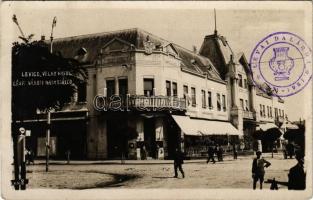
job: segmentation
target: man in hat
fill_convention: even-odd
[[[256,184],[259,179],[260,181],[260,189],[262,189],[262,186],[264,179],[265,172],[264,167],[268,168],[271,164],[271,163],[267,161],[263,158],[261,158],[261,151],[257,151],[256,154],[257,157],[253,159],[252,168],[253,187],[253,189],[256,189]]]
[[[207,163],[209,163],[212,158],[213,165],[214,163],[215,165],[214,155],[214,151],[215,151],[213,146],[211,143],[208,148],[208,154]]]
[[[174,178],[177,178],[178,177],[178,173],[177,170],[178,168],[181,173],[183,178],[185,177],[185,176],[184,172],[182,168],[182,164],[184,163],[183,159],[183,155],[181,151],[177,148],[175,149],[174,160],[174,170],[175,174]]]

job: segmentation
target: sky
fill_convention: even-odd
[[[35,34],[34,39],[40,39],[40,35],[45,35],[47,39],[50,37],[51,27],[53,17],[57,16],[57,24],[54,30],[54,38],[96,33],[138,27],[160,37],[191,50],[194,45],[199,50],[205,36],[214,33],[214,7],[216,10],[216,15],[217,29],[218,33],[226,37],[234,52],[243,52],[248,60],[253,49],[258,42],[269,34],[280,31],[285,31],[294,33],[298,35],[302,38],[311,46],[312,31],[310,22],[312,22],[311,13],[308,16],[307,7],[312,5],[307,5],[302,3],[292,2],[288,3],[283,6],[280,2],[268,3],[262,2],[258,3],[254,2],[229,2],[225,3],[217,2],[187,2],[183,3],[175,2],[168,3],[162,2],[142,2],[134,4],[130,3],[94,2],[91,4],[76,4],[72,2],[60,2],[57,4],[49,4],[48,2],[38,3],[32,6],[24,6],[27,4],[17,4],[7,5],[11,12],[7,12],[7,18],[12,17],[15,13],[25,35]],[[299,120],[311,116],[311,98],[312,84],[309,84],[304,90],[295,95],[285,98],[286,112],[290,120]],[[10,27],[13,34],[12,38],[15,39],[20,35],[18,28],[11,23]]]

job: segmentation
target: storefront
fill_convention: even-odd
[[[107,145],[108,159],[135,159],[139,160],[154,159],[172,159],[175,149],[179,147],[181,138],[179,127],[175,123],[173,119],[165,112],[144,112],[138,113],[108,112],[103,114],[102,122],[106,124],[105,129]]]
[[[53,159],[66,159],[67,153],[70,152],[70,159],[86,159],[86,136],[87,114],[88,113],[85,104],[78,104],[68,107],[65,106],[62,110],[56,111],[51,112],[50,133],[50,157]],[[26,130],[26,146],[27,150],[31,150],[36,158],[44,158],[46,155],[46,145],[47,137],[46,139],[47,123],[47,115],[43,113],[23,120],[18,120],[13,123],[12,130],[14,134],[20,127],[24,127]]]
[[[263,122],[265,123],[260,123],[256,128],[256,130],[253,135],[253,136],[257,143],[258,148],[257,149],[263,152],[272,152],[272,151],[276,152],[279,147],[281,146],[280,138],[283,133],[283,132],[275,123],[269,122]]]
[[[225,151],[230,150],[232,144],[239,144],[239,136],[243,136],[230,122],[224,121],[216,121],[200,119],[190,118],[189,116],[185,116],[171,115],[181,130],[184,138],[184,150],[187,157],[191,158],[198,157],[202,157],[207,155],[208,145],[209,143],[214,142],[214,143],[222,146]]]

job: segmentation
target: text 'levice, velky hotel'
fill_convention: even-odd
[[[208,143],[213,141],[223,146],[225,150],[232,149],[232,145],[236,144],[237,148],[246,150],[260,148],[264,151],[270,151],[270,145],[265,141],[257,140],[253,134],[257,129],[266,129],[277,126],[281,126],[285,117],[283,100],[273,95],[273,91],[264,92],[254,85],[245,54],[233,52],[227,40],[216,31],[211,35],[206,35],[199,51],[191,51],[140,29],[133,29],[123,30],[57,39],[53,41],[53,51],[67,58],[74,58],[84,65],[88,72],[88,79],[87,84],[78,87],[78,92],[69,104],[51,114],[51,156],[57,158],[64,158],[66,151],[70,150],[72,159],[118,159],[122,157],[129,159],[142,159],[145,150],[144,158],[164,159],[171,158],[176,148],[181,148],[187,157],[200,157],[206,155]],[[28,148],[32,148],[37,156],[45,156],[45,117],[34,116],[23,120],[23,126],[31,130],[31,136],[27,142]],[[263,85],[265,91],[267,86]]]

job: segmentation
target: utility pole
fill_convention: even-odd
[[[217,31],[216,22],[216,11],[214,7],[214,19],[215,25],[214,30],[214,34],[217,35]]]
[[[47,123],[46,138],[46,172],[48,172],[49,168],[49,161],[50,145],[50,129],[51,125],[50,127],[51,123],[51,113],[50,109],[47,109]]]
[[[57,21],[55,16],[53,19],[51,32],[50,41],[50,52],[52,55],[53,51],[53,32],[55,25],[56,27],[56,23]]]

